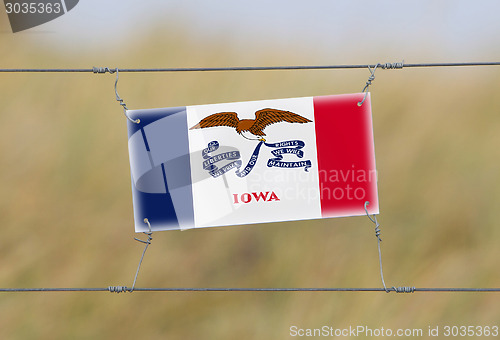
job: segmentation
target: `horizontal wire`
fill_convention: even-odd
[[[424,67],[453,67],[476,66],[500,66],[500,62],[470,62],[448,63],[418,63],[408,64],[404,63],[398,63],[343,65],[314,65],[292,66],[266,66],[244,67],[221,67],[165,68],[98,68],[94,67],[89,69],[63,69],[59,68],[49,69],[39,69],[33,68],[19,69],[0,69],[2,73],[85,73],[89,72],[93,73],[136,72],[192,72],[215,71],[254,71],[277,70],[355,69],[374,68],[378,66],[383,69],[421,68]],[[0,288],[0,292],[112,292],[130,292],[134,291],[155,292],[387,292],[405,293],[422,292],[500,292],[500,288],[428,288],[400,287],[387,290],[384,288],[134,288],[128,288],[124,286],[110,287],[104,288]]]
[[[135,287],[132,291],[155,292],[387,292],[384,288],[139,288]],[[3,292],[132,292],[128,287],[121,287],[122,289],[117,291],[111,289],[115,287],[109,287],[105,288],[0,288],[0,293]],[[500,288],[412,288],[412,291],[400,291],[392,290],[388,292],[403,293],[424,292],[500,292]]]
[[[397,63],[400,67],[391,67],[388,65],[396,65],[388,63],[368,64],[340,65],[313,65],[291,66],[262,66],[228,67],[194,67],[172,68],[82,68],[77,69],[65,68],[54,68],[50,69],[34,68],[22,68],[0,69],[0,72],[23,73],[48,73],[52,72],[65,73],[104,73],[109,72],[111,73],[117,71],[122,72],[192,72],[215,71],[254,71],[277,70],[313,70],[336,69],[356,69],[373,68],[378,64],[384,69],[399,68],[444,67],[479,66],[500,66],[500,62],[458,62],[454,63]]]

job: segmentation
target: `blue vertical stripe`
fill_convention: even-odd
[[[137,132],[143,136],[139,139],[133,138],[134,143],[143,143],[142,147],[134,147],[129,144],[129,152],[147,153],[147,157],[130,157],[143,162],[148,158],[150,170],[143,172],[139,178],[134,178],[132,182],[134,201],[134,212],[136,224],[136,231],[143,231],[147,228],[142,219],[148,218],[153,228],[157,227],[163,230],[186,228],[194,226],[194,218],[188,135],[187,117],[185,108],[174,108],[128,111],[130,117],[140,118],[140,124],[128,123],[129,141]]]

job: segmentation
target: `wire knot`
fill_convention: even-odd
[[[368,68],[371,74],[366,82],[362,92],[364,95],[363,99],[359,102],[357,104],[358,106],[362,106],[365,101],[367,97],[368,92],[368,88],[372,85],[372,82],[375,78],[375,72],[378,67],[382,68],[383,69],[402,69],[404,66],[404,59],[402,62],[388,63],[377,63],[372,69],[370,65],[368,65]]]
[[[375,235],[380,243],[382,240],[380,236],[381,232],[380,225],[375,215],[372,216],[374,217],[371,217],[368,211],[367,207],[369,203],[369,201],[366,201],[364,205],[365,211],[368,217],[375,225]]]
[[[388,63],[380,64],[379,67],[381,67],[383,69],[402,69],[404,66],[404,59],[402,62]]]
[[[148,245],[151,244],[152,238],[153,240],[152,236],[153,232],[152,233],[151,225],[147,217],[146,219],[145,217],[144,221],[148,226],[148,230],[147,232],[143,232],[143,234],[147,235],[148,237],[146,241],[137,238],[133,238],[137,241]]]
[[[126,286],[109,286],[108,289],[109,292],[114,293],[118,293],[126,292],[130,291],[131,292]]]
[[[375,229],[375,235],[380,242],[382,241],[381,237],[380,236],[381,233],[380,226],[377,222]]]
[[[414,286],[412,287],[392,287],[392,289],[394,292],[399,293],[414,293],[416,288]],[[386,290],[386,291],[388,294],[391,290]]]
[[[112,74],[118,71],[116,70],[118,69],[111,69],[107,67],[93,67],[92,71],[93,71],[94,74],[98,74],[96,73],[103,74],[108,73]]]
[[[375,79],[375,75],[373,74],[372,73],[369,77],[363,90],[364,93],[366,89],[371,85],[373,80]]]
[[[375,78],[375,73],[376,69],[382,64],[376,64],[373,69],[369,66],[368,67],[369,70],[371,74],[370,75],[362,91],[363,94],[364,92],[364,95],[363,99],[359,102],[356,104],[360,107],[362,106],[366,99],[368,94],[368,89],[372,82]]]

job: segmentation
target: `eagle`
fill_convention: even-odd
[[[287,111],[269,108],[265,108],[255,112],[255,119],[244,119],[240,120],[236,112],[221,112],[210,115],[203,119],[197,124],[190,128],[189,130],[221,126],[226,126],[235,128],[237,133],[247,139],[265,141],[264,137],[266,135],[263,130],[269,125],[280,122],[299,123],[307,123],[312,121],[295,113]]]

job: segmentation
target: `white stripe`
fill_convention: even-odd
[[[66,7],[65,0],[61,0],[62,6],[64,13],[67,13],[67,8]]]
[[[225,182],[223,176],[216,178],[209,178],[204,181],[193,184],[193,194],[195,223],[196,227],[205,227],[319,218],[321,214],[315,131],[314,123],[304,124],[281,123],[269,126],[266,130],[268,143],[299,139],[305,142],[303,159],[293,155],[284,155],[284,161],[299,161],[312,160],[313,166],[307,173],[303,168],[288,169],[267,167],[267,161],[274,156],[270,153],[273,149],[264,145],[261,148],[257,163],[249,175],[242,178],[237,177],[234,169],[227,173]],[[187,106],[188,126],[194,126],[202,119],[215,112],[237,112],[239,119],[253,119],[257,110],[267,107],[291,111],[310,119],[314,120],[312,97],[300,98],[193,106]],[[202,167],[203,159],[200,151],[207,147],[209,142],[216,140],[220,143],[220,148],[212,154],[222,153],[224,148],[233,147],[240,151],[242,166],[245,167],[258,142],[245,139],[237,134],[235,129],[227,127],[214,127],[212,128],[189,130],[189,138],[192,172],[207,172]],[[241,194],[253,199],[248,203],[241,202]],[[253,193],[267,195],[267,200],[256,198]],[[273,191],[280,200],[270,200]],[[239,199],[235,204],[234,194]]]

